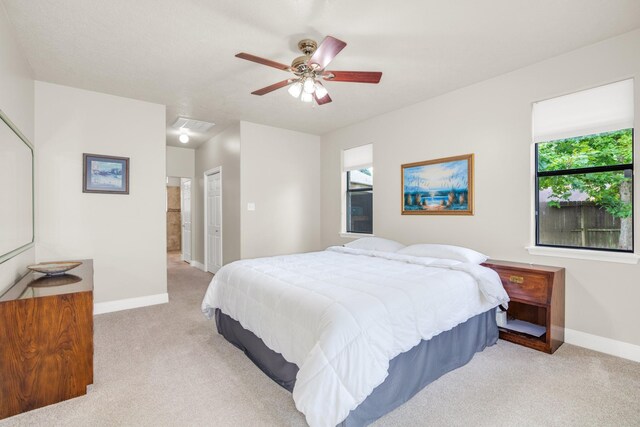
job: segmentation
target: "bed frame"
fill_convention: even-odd
[[[339,426],[344,427],[359,427],[366,426],[404,403],[429,384],[443,375],[468,363],[476,353],[497,342],[499,332],[496,323],[495,308],[471,318],[448,331],[440,333],[429,340],[424,340],[408,351],[400,354],[390,361],[387,378],[356,408],[350,412],[348,416]],[[291,392],[294,386],[298,369],[297,365],[286,361],[282,355],[268,348],[264,342],[253,333],[243,328],[237,321],[216,308],[215,315],[217,330],[227,340],[245,353],[250,360],[275,382]]]

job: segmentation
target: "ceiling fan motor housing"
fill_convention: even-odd
[[[315,52],[317,48],[317,44],[314,40],[308,39],[303,39],[298,42],[298,47],[301,52],[306,56],[310,56]]]
[[[293,60],[291,66],[292,70],[295,74],[300,75],[305,73],[310,70],[309,69],[307,62],[309,60],[309,56],[304,55],[298,57]]]

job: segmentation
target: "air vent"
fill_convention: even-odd
[[[205,133],[209,131],[215,124],[214,123],[197,120],[182,117],[178,117],[172,126],[177,129],[186,129],[191,132],[198,133]]]

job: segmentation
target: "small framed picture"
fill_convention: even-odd
[[[83,153],[83,193],[90,193],[129,194],[129,158],[123,157],[109,156]]]

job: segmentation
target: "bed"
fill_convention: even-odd
[[[292,392],[296,408],[304,414],[309,426],[361,426],[366,425],[403,403],[425,386],[445,373],[467,363],[475,353],[496,342],[498,335],[494,312],[496,306],[507,302],[508,298],[496,273],[480,265],[449,259],[343,247],[330,247],[326,251],[238,261],[225,266],[213,277],[202,304],[202,310],[208,318],[215,318],[218,332],[246,353],[254,363],[275,381]]]

